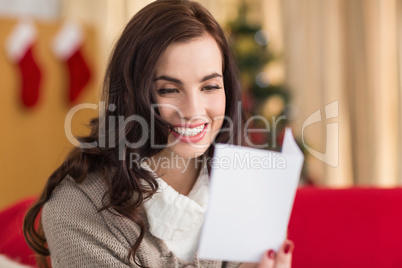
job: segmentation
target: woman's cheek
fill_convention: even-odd
[[[177,109],[179,108],[176,108],[177,105],[171,102],[164,102],[160,101],[162,102],[158,102],[157,106],[159,110],[160,116],[165,120],[169,121],[169,119],[174,117],[175,114],[177,114]]]
[[[211,114],[213,115],[213,118],[217,117],[221,117],[225,115],[226,98],[225,95],[224,91],[222,89],[222,92],[221,92],[215,96],[211,97],[208,102],[210,107]]]

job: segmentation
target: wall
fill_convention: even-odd
[[[50,48],[52,40],[61,25],[62,21],[36,21],[38,33],[38,40],[34,50],[34,56],[37,60],[42,72],[42,83],[40,87],[40,98],[37,104],[31,108],[25,108],[20,100],[20,75],[18,67],[9,60],[4,48],[5,41],[18,21],[14,19],[0,18],[0,44],[4,45],[0,51],[0,90],[1,94],[0,103],[1,126],[0,137],[0,208],[5,206],[25,196],[36,195],[41,191],[46,180],[54,169],[60,164],[72,146],[68,141],[64,132],[64,118],[72,106],[68,102],[68,75],[65,64],[55,57]],[[88,60],[93,75],[92,79],[79,97],[78,102],[89,102],[96,103],[99,89],[99,65],[97,55],[96,33],[91,27],[84,28],[86,35],[83,48],[84,57]],[[96,115],[96,111],[87,109],[77,113],[73,120],[73,128],[74,134],[83,134],[87,131],[85,126],[89,118]]]

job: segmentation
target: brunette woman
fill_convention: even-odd
[[[198,259],[196,250],[208,198],[208,175],[215,142],[241,144],[244,138],[243,128],[244,116],[239,110],[240,100],[240,89],[235,65],[222,29],[208,11],[197,2],[182,0],[159,0],[150,4],[137,13],[126,26],[112,53],[104,82],[105,114],[93,121],[91,135],[80,139],[81,145],[73,150],[62,165],[51,175],[39,200],[26,216],[24,230],[28,244],[41,256],[50,256],[53,267],[212,267],[290,267],[293,244],[286,240],[277,254],[271,250],[266,253],[259,264],[242,264]],[[34,225],[37,218],[41,219],[38,230]]]

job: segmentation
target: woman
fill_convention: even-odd
[[[45,256],[50,254],[53,267],[185,267],[239,267],[238,263],[198,260],[196,252],[199,236],[208,197],[208,175],[214,142],[241,144],[244,136],[242,131],[244,115],[235,116],[240,98],[240,90],[235,66],[223,31],[207,10],[195,2],[183,0],[159,0],[148,5],[135,15],[127,25],[116,45],[109,63],[104,84],[104,100],[107,104],[104,115],[92,122],[92,131],[89,136],[81,139],[82,146],[73,150],[62,165],[52,174],[38,202],[28,213],[25,220],[24,232],[29,245],[38,253]],[[286,240],[279,252],[267,251],[258,267],[290,267],[292,243]],[[34,221],[41,213],[41,227],[35,231]],[[243,263],[241,267],[255,267]]]

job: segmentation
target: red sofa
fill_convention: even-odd
[[[23,223],[23,219],[27,210],[33,203],[36,199],[35,197],[27,198],[0,211],[0,254],[4,255],[14,261],[22,264],[26,264],[34,267],[36,263],[34,254],[25,242],[22,230]]]
[[[309,188],[300,188],[297,192],[289,226],[288,236],[295,244],[292,268],[336,268],[379,267],[383,268],[402,267],[402,188],[384,189],[372,189],[352,188],[335,190],[336,189]],[[26,264],[34,265],[35,261],[33,254],[25,243],[22,234],[22,220],[27,207],[34,201],[33,197],[20,202],[13,206],[0,212],[0,253]]]
[[[294,241],[295,245],[292,268],[334,268],[379,267],[383,268],[394,267],[402,267],[402,188],[382,189],[367,189],[359,188],[339,189],[301,188],[297,193],[289,225],[288,238]]]

